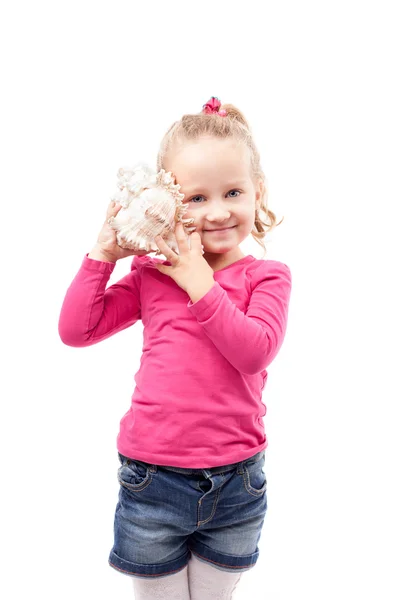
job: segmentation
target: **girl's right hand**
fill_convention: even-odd
[[[134,250],[120,247],[117,243],[116,231],[109,225],[108,220],[111,216],[116,216],[119,211],[122,207],[120,203],[113,204],[111,200],[107,208],[106,219],[98,236],[96,247],[104,256],[108,260],[114,262],[121,258],[124,258],[131,255],[145,255],[156,251],[152,250],[148,251],[142,250]]]

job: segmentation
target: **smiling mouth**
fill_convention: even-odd
[[[237,226],[231,226],[233,227],[225,228],[209,230],[205,230],[203,231],[210,232],[224,231],[232,229]]]

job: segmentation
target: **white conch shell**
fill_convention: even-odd
[[[173,174],[162,169],[157,173],[146,165],[140,165],[132,168],[128,167],[121,167],[117,173],[119,191],[110,199],[120,203],[122,207],[115,217],[110,217],[108,223],[116,231],[117,242],[120,247],[136,250],[155,251],[157,255],[162,253],[154,241],[155,236],[160,235],[171,249],[179,253],[175,238],[173,235],[177,221],[182,222],[187,233],[194,231],[197,227],[189,227],[195,220],[182,218],[188,207],[182,203],[185,194],[179,193],[180,185],[175,183]]]

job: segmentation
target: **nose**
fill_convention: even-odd
[[[207,212],[204,216],[204,221],[210,223],[222,224],[226,222],[230,217],[230,212],[222,207],[220,208],[215,208],[211,211]]]

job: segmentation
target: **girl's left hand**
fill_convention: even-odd
[[[214,272],[202,255],[202,247],[200,234],[197,232],[190,233],[190,249],[189,246],[187,235],[181,222],[178,222],[175,228],[175,235],[179,251],[179,255],[171,249],[159,235],[155,237],[155,242],[161,252],[165,255],[167,260],[171,262],[171,266],[156,264],[156,267],[160,272],[169,276],[184,290],[189,294],[189,290],[194,290],[207,283],[214,284]]]

